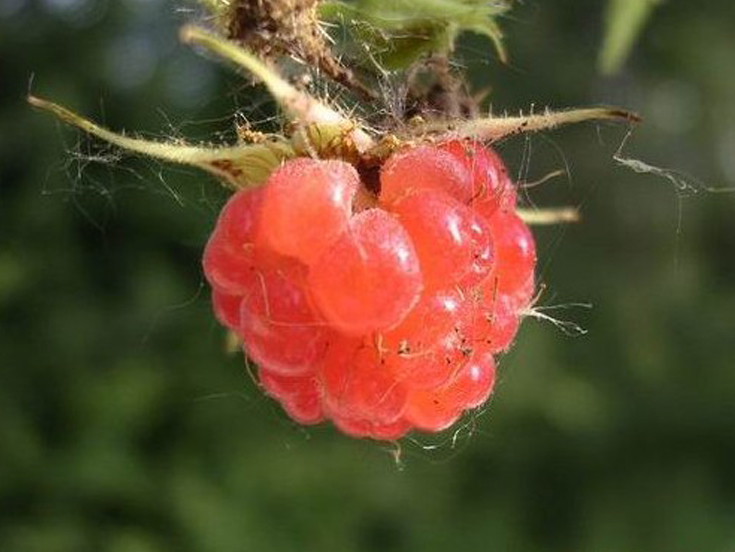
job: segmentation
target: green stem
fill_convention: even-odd
[[[33,106],[53,114],[63,121],[83,131],[122,149],[173,163],[198,167],[224,180],[236,188],[261,183],[265,181],[273,168],[277,167],[282,160],[295,154],[291,146],[284,142],[271,142],[235,146],[209,147],[137,139],[113,132],[55,103],[30,95],[27,101]]]
[[[411,128],[411,135],[415,136],[423,134],[443,134],[447,139],[454,138],[473,138],[486,141],[496,141],[512,135],[528,133],[554,129],[560,126],[588,121],[600,121],[607,120],[621,122],[637,123],[642,120],[637,114],[616,108],[585,108],[557,112],[547,111],[542,114],[535,114],[510,117],[494,117],[462,121],[458,123],[448,122],[429,123]]]
[[[196,26],[184,26],[180,35],[183,42],[199,45],[247,70],[252,73],[265,84],[271,94],[293,121],[301,125],[340,126],[351,129],[350,136],[359,150],[364,151],[373,146],[374,140],[354,122],[327,105],[293,87],[279,75],[256,57],[236,44]]]

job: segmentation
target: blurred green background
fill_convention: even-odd
[[[694,176],[684,195],[667,179],[632,173],[611,159],[626,134],[626,128],[590,124],[501,145],[513,172],[529,182],[568,164],[570,175],[528,192],[535,205],[580,205],[585,220],[574,226],[538,229],[545,306],[592,303],[593,309],[572,307],[545,312],[578,323],[589,332],[574,339],[547,322],[527,319],[513,351],[502,359],[499,385],[491,404],[460,433],[405,440],[398,464],[392,447],[343,437],[327,426],[306,430],[294,426],[256,389],[238,356],[225,353],[223,332],[214,324],[200,266],[201,250],[225,195],[213,180],[194,171],[113,155],[23,103],[32,76],[33,93],[51,98],[116,129],[139,130],[152,137],[233,138],[233,113],[237,108],[253,122],[267,121],[274,112],[266,97],[225,68],[177,44],[177,26],[193,17],[187,4],[162,0],[0,0],[0,550],[4,552],[305,551],[447,551],[451,550],[735,552],[735,195],[702,189],[735,186],[735,3],[669,1],[655,14],[622,74],[602,79],[594,69],[601,39],[603,1],[524,2],[505,23],[512,64],[498,65],[486,40],[467,38],[461,52],[478,86],[491,86],[495,111],[614,103],[641,112],[647,120],[626,143],[626,155]]]

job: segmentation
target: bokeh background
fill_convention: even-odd
[[[534,205],[580,205],[585,219],[579,225],[537,229],[545,294],[546,314],[580,324],[588,333],[573,337],[546,321],[528,319],[513,350],[502,359],[499,385],[491,404],[457,435],[417,436],[397,448],[343,437],[327,426],[304,430],[295,426],[255,388],[238,355],[227,354],[224,335],[213,321],[199,254],[225,195],[214,180],[195,172],[115,155],[24,105],[28,87],[114,128],[140,131],[149,137],[233,138],[233,112],[267,124],[274,111],[265,95],[222,66],[178,44],[177,27],[193,16],[190,5],[162,0],[0,0],[0,548],[3,552],[306,551],[442,551],[454,550],[735,552],[735,194],[707,188],[735,188],[735,3],[668,1],[655,15],[622,74],[604,79],[595,71],[604,5],[601,1],[523,2],[505,23],[512,60],[507,68],[496,62],[488,42],[468,37],[461,51],[478,87],[489,86],[495,110],[614,103],[641,112],[647,121],[628,140],[623,154],[687,175],[680,181],[631,172],[612,160],[628,129],[594,123],[501,145],[511,169],[529,182],[566,166],[570,174],[528,192]]]

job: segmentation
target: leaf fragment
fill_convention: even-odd
[[[629,55],[632,48],[654,10],[663,0],[608,0],[608,6],[605,18],[605,27],[603,43],[600,53],[598,63],[599,69],[603,74],[610,75],[617,72],[621,67]]]

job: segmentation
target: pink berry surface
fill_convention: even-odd
[[[215,317],[238,337],[248,358],[258,366],[257,376],[264,393],[279,403],[292,421],[307,426],[329,420],[339,431],[354,437],[396,441],[411,431],[438,432],[450,428],[467,412],[482,407],[493,392],[498,358],[513,345],[523,314],[530,306],[534,296],[536,253],[533,235],[516,211],[516,191],[498,154],[476,142],[458,140],[436,145],[423,145],[401,150],[388,159],[380,170],[380,190],[367,188],[355,167],[343,161],[298,158],[285,162],[262,187],[237,192],[224,207],[204,254],[204,272],[211,286]]]

